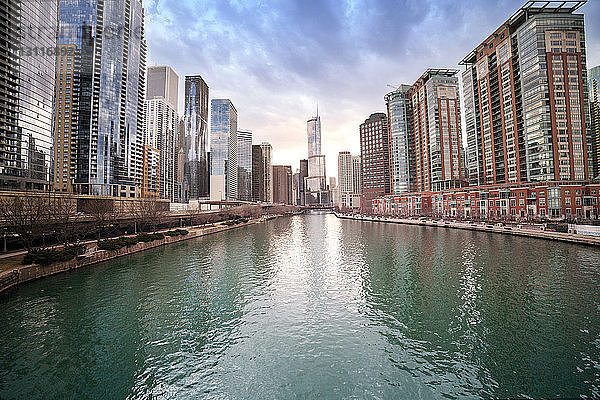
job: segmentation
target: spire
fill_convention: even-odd
[[[318,109],[318,100],[317,102],[316,110],[316,114],[317,120],[319,116]]]

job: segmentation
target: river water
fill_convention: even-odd
[[[436,228],[340,220],[328,213],[283,218],[150,251],[130,257],[29,283],[0,296],[0,399],[86,398],[91,399],[345,399],[539,397],[600,397],[600,249],[504,235]]]

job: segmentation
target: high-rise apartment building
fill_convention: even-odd
[[[252,132],[248,131],[237,131],[237,151],[238,173],[238,199],[244,201],[252,201]]]
[[[360,134],[360,140],[362,168],[362,185],[360,206],[361,210],[367,211],[372,209],[372,200],[379,197],[382,197],[391,193],[390,139],[388,125],[388,119],[386,113],[374,113],[361,124],[359,128]]]
[[[327,183],[325,157],[321,152],[321,121],[317,111],[317,116],[310,119],[307,122],[308,156],[308,176],[305,180],[305,205],[330,205],[330,195],[327,189]]]
[[[57,60],[53,50],[57,48],[57,0],[37,1],[0,0],[0,43],[0,69],[2,73],[0,80],[0,159],[0,190],[47,190],[52,180],[59,179],[62,187],[63,176],[52,171],[52,161],[53,127],[56,123],[52,118],[55,89],[54,85]],[[62,74],[66,76],[66,60],[59,57]],[[73,83],[64,81],[63,91]],[[67,126],[67,131],[60,135],[70,135],[70,126]],[[69,155],[70,149],[68,141],[65,154]],[[42,51],[31,52],[40,49],[50,49],[50,52]],[[68,169],[64,179],[69,178]]]
[[[145,128],[143,138],[143,144],[144,148],[142,193],[142,197],[158,197],[174,201],[177,193],[176,187],[177,177],[177,157],[179,120],[177,110],[178,75],[169,66],[154,66],[148,68],[148,76],[145,109]],[[158,195],[152,190],[146,189],[146,182],[151,179],[157,182],[158,190]],[[158,152],[158,167],[152,165],[157,161],[154,152]]]
[[[72,146],[77,126],[74,122],[77,120],[76,112],[76,103],[73,94],[76,87],[73,72],[78,69],[76,65],[78,59],[76,56],[77,49],[75,45],[67,44],[62,44],[58,46],[60,54],[57,55],[57,64],[55,88],[54,137],[53,189],[58,192],[63,192],[72,193],[75,173],[75,169],[72,163],[75,150]]]
[[[191,199],[208,198],[210,186],[209,177],[209,169],[207,156],[208,136],[208,110],[209,88],[201,76],[197,75],[185,76],[185,100],[183,120],[183,131],[181,137],[182,141],[179,145],[184,151],[184,161],[183,202]]]
[[[469,160],[469,182],[480,184],[492,184],[541,181],[580,180],[589,179],[588,152],[592,150],[587,117],[588,99],[584,22],[583,15],[574,13],[585,1],[569,2],[556,1],[538,2],[530,1],[461,61],[466,67],[463,76]]]
[[[415,189],[419,191],[439,190],[460,187],[464,185],[464,178],[459,100],[457,70],[449,69],[428,69],[410,89],[409,94],[412,108],[415,145],[415,170],[416,174]]]
[[[305,206],[306,202],[306,179],[308,176],[308,159],[301,159],[300,162],[299,177],[298,188],[298,192],[297,205]]]
[[[415,179],[416,175],[415,160],[415,149],[414,136],[412,128],[412,112],[409,94],[410,85],[400,85],[397,89],[389,93],[385,97],[388,116],[388,124],[390,132],[391,182],[391,191],[395,194],[406,193],[415,189]]]
[[[360,206],[361,181],[360,177],[361,173],[361,169],[360,156],[354,156],[349,152],[345,151],[338,154],[338,180],[337,184],[338,192],[338,196],[336,199],[336,206],[343,209],[352,208],[359,208]]]
[[[210,175],[211,183],[211,199],[237,199],[238,186],[237,145],[237,111],[230,99],[212,99],[211,104],[211,171]]]
[[[263,142],[259,145],[252,145],[252,200],[256,202],[263,202],[272,203],[273,201],[272,163],[272,146],[268,143]]]
[[[56,109],[56,116],[64,119],[56,121],[56,127],[71,124],[72,130],[70,135],[71,161],[69,166],[56,165],[54,172],[61,177],[66,175],[61,169],[70,168],[74,181],[73,190],[82,193],[133,197],[139,195],[142,181],[144,113],[146,66],[146,42],[144,36],[144,13],[141,0],[126,0],[111,3],[109,7],[102,0],[92,0],[85,2],[70,0],[59,0],[59,45],[75,45],[75,59],[70,77],[75,82],[68,94],[65,86],[61,89],[69,75],[57,80],[57,104],[68,105],[74,112],[66,114],[63,109]],[[64,138],[55,139],[65,147]]]
[[[597,66],[590,69],[588,73],[590,120],[592,149],[590,174],[590,178],[598,178],[600,175],[600,66]]]
[[[272,165],[273,193],[273,202],[276,203],[292,204],[292,171],[291,166],[277,165]]]

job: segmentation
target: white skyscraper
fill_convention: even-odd
[[[210,196],[212,200],[233,199],[237,199],[238,190],[237,167],[237,111],[232,102],[228,99],[213,99],[211,102],[211,161]]]
[[[321,121],[317,110],[317,116],[310,119],[307,122],[308,156],[308,176],[305,180],[305,193],[307,205],[330,205],[330,194],[327,189],[327,183],[325,157],[321,152]]]

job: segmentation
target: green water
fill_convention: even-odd
[[[33,282],[0,295],[0,399],[38,399],[199,399],[374,399],[550,397],[600,397],[600,251],[594,248],[532,239],[457,230],[338,220],[332,215],[316,214],[279,219],[155,250],[123,259]]]

